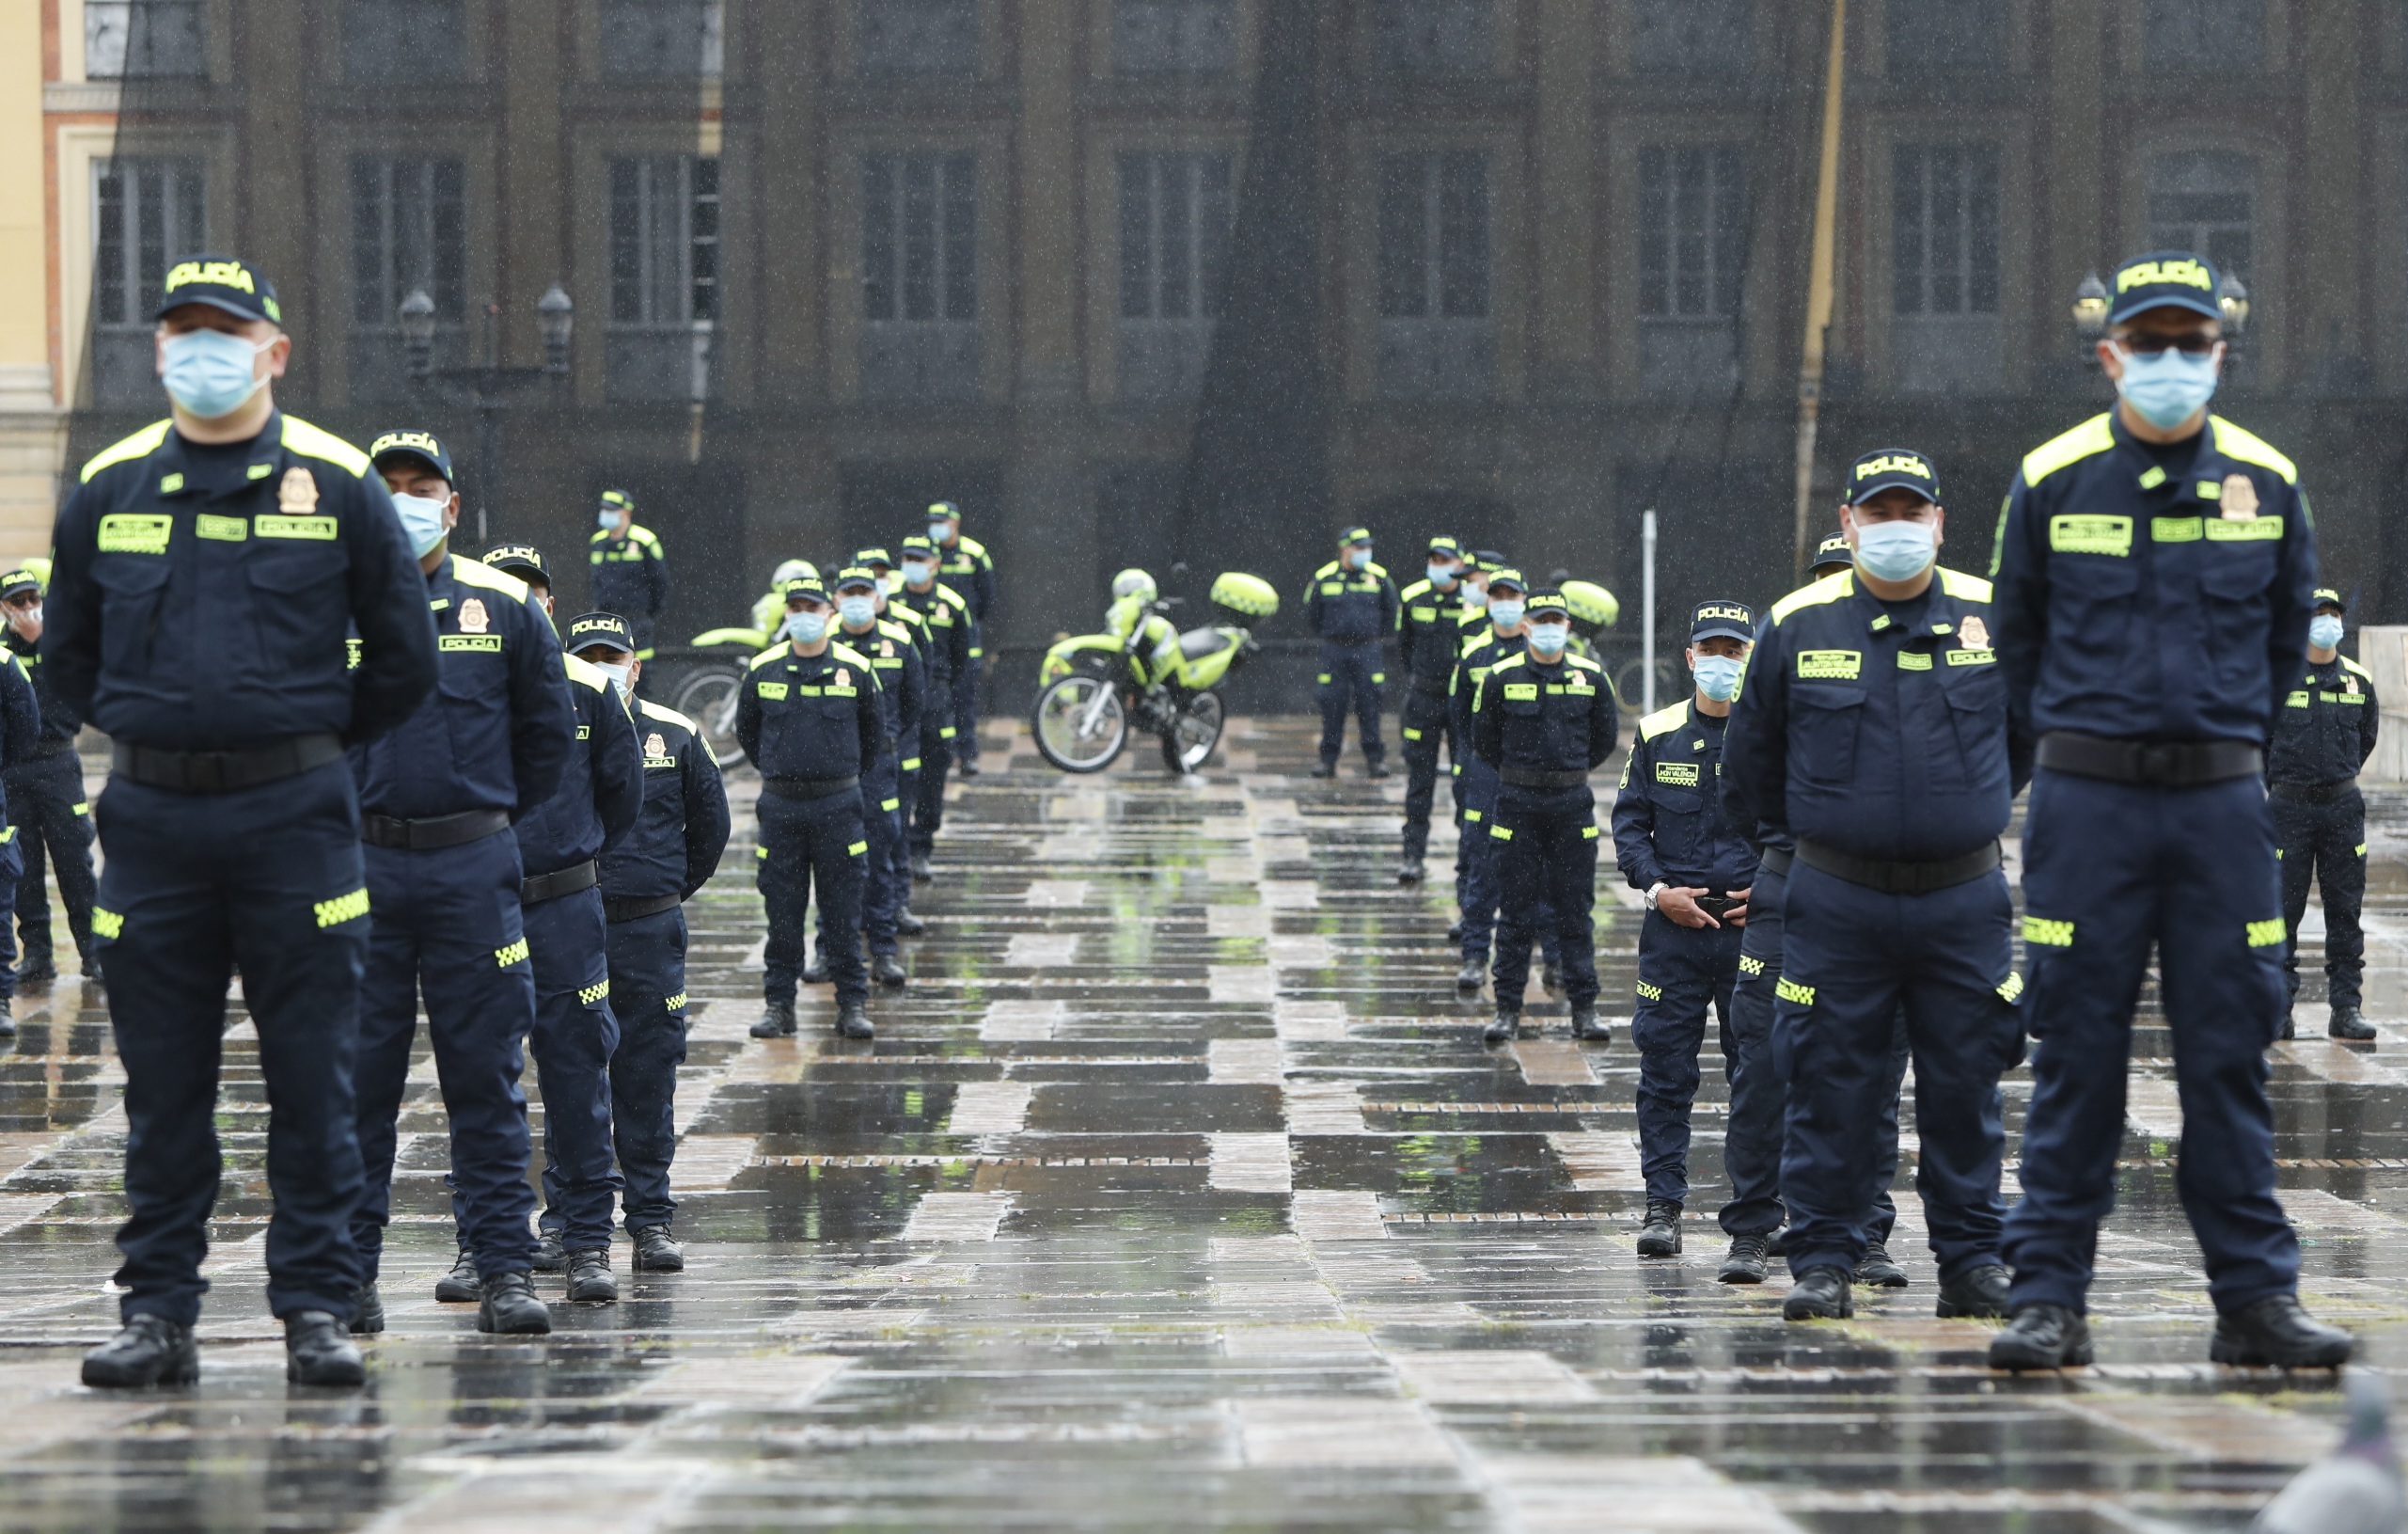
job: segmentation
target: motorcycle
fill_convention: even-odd
[[[1031,735],[1045,760],[1062,771],[1082,775],[1103,772],[1121,755],[1134,726],[1157,735],[1165,767],[1174,774],[1193,773],[1210,758],[1225,728],[1226,709],[1219,689],[1232,673],[1260,649],[1243,621],[1267,619],[1278,611],[1279,596],[1269,582],[1242,572],[1223,572],[1210,587],[1210,601],[1233,621],[1179,632],[1157,612],[1136,617],[1116,612],[1111,632],[1069,637],[1051,646],[1041,662],[1040,691],[1031,716]]]

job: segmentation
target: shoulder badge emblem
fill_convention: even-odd
[[[461,632],[468,634],[483,634],[489,630],[490,624],[489,615],[481,598],[470,597],[463,602],[459,609],[458,624]]]
[[[648,756],[661,757],[669,754],[666,741],[662,734],[656,731],[649,734],[645,745],[645,751]]]
[[[2254,518],[2259,511],[2259,499],[2253,482],[2246,475],[2236,472],[2227,476],[2222,484],[2221,515],[2226,520],[2244,520]]]
[[[1960,642],[1963,646],[1975,648],[1990,648],[1991,641],[1986,624],[1979,615],[1972,615],[1964,618],[1958,626],[1958,632]]]
[[[320,498],[314,478],[307,468],[298,465],[289,467],[279,482],[278,497],[279,510],[289,514],[307,514],[314,512]]]

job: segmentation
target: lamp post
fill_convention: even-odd
[[[503,472],[499,425],[502,412],[515,403],[557,394],[569,372],[575,306],[561,285],[555,281],[533,307],[545,358],[541,368],[508,368],[492,361],[483,366],[434,369],[433,356],[435,327],[435,306],[424,289],[415,289],[400,303],[397,319],[402,337],[406,370],[415,386],[476,409],[479,424],[479,465],[487,491],[477,503],[477,537],[480,544],[488,539],[486,505],[502,500]]]

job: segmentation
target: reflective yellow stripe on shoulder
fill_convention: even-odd
[[[146,458],[163,444],[172,423],[170,419],[162,419],[120,440],[88,460],[80,472],[79,482],[88,482],[99,472],[116,464]]]
[[[1842,570],[1790,593],[1774,604],[1770,615],[1776,625],[1793,613],[1807,607],[1824,605],[1851,595],[1853,589],[1853,570]]]
[[[2274,470],[2289,484],[2297,484],[2297,471],[2294,462],[2249,431],[2221,418],[2211,416],[2215,450],[2229,457]]]
[[[1990,580],[1944,567],[1938,569],[1944,594],[1961,600],[1988,603],[1993,600],[1993,587]]]
[[[308,422],[289,415],[283,418],[281,442],[288,451],[334,464],[355,478],[364,478],[371,466],[368,456],[350,443]]]
[[[2022,476],[2026,487],[2037,485],[2043,479],[2087,457],[2112,451],[2114,443],[2109,415],[2102,413],[2032,451],[2022,461]]]
[[[1639,722],[1642,740],[1651,740],[1681,727],[1687,721],[1689,703],[1685,700],[1645,717]]]

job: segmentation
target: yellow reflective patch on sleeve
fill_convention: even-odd
[[[1861,674],[1862,654],[1853,650],[1803,650],[1798,653],[1797,675],[1802,679],[1856,680]]]
[[[2027,914],[2022,920],[2022,933],[2026,944],[2058,947],[2070,947],[2074,938],[2075,925],[2073,922],[2038,917]]]
[[[684,1010],[687,1003],[687,992],[682,991],[664,999],[664,1009],[673,1014]]]
[[[906,772],[915,772],[921,769],[923,759],[917,757],[901,760],[900,769]]]
[[[1385,672],[1376,672],[1371,674],[1370,680],[1373,685],[1384,685],[1385,679]]]
[[[848,845],[847,851],[847,856],[860,856],[866,853],[869,845],[865,840]]]
[[[900,798],[892,798],[880,800],[880,809],[884,812],[892,812],[899,809]]]
[[[91,929],[98,935],[105,939],[116,940],[121,935],[124,919],[122,914],[96,907],[92,909],[90,919]]]
[[[1817,990],[1813,988],[1801,985],[1784,975],[1776,984],[1776,999],[1801,1005],[1813,1006]]]
[[[2356,856],[2362,859],[2367,856],[2369,844],[2361,843],[2356,846],[2354,851]]]
[[[1740,973],[1752,976],[1760,975],[1764,971],[1765,966],[1761,958],[1742,954],[1738,960],[1738,966]]]
[[[495,951],[495,957],[498,967],[507,968],[527,960],[529,956],[529,947],[524,937],[512,943]]]
[[[364,887],[333,899],[314,903],[313,909],[317,925],[322,928],[340,925],[368,914],[370,908],[369,891]]]
[[[2050,547],[2054,552],[2088,553],[2124,557],[2129,556],[2133,539],[2133,523],[2132,517],[2075,514],[2053,516],[2050,522]]]
[[[939,729],[939,738],[945,740],[951,740],[955,738],[957,733],[955,728],[951,726],[944,726]]]
[[[90,812],[88,802],[79,802],[72,806],[71,813],[75,815],[88,815]]]
[[[1467,809],[1462,812],[1466,822],[1475,824],[1481,823],[1483,816],[1483,812],[1472,809]]]
[[[577,996],[579,1005],[591,1006],[603,1001],[606,997],[609,988],[607,979],[578,989]]]
[[[1599,828],[1593,824],[1582,828],[1582,833],[1583,839],[1597,840],[1599,835]]]
[[[1414,728],[1407,727],[1402,730],[1403,738],[1407,740],[1419,740],[1424,738],[1424,732]]]
[[[2286,939],[2286,925],[2281,917],[2247,922],[2245,930],[2247,945],[2251,947],[2270,946],[2283,943]]]
[[[2023,975],[2019,972],[2011,972],[2007,979],[1995,988],[2002,1000],[2011,1004],[2018,1002],[2024,988]]]

